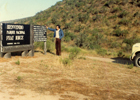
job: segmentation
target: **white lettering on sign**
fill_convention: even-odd
[[[23,30],[24,28],[24,26],[22,25],[7,25],[7,29],[19,29]]]
[[[20,42],[16,42],[13,44],[20,44]]]
[[[14,40],[14,36],[6,36],[6,40],[8,41],[9,40]]]
[[[24,36],[16,36],[16,38],[14,39],[19,40],[24,40]]]
[[[7,45],[13,45],[13,43],[7,43]]]
[[[25,34],[25,31],[16,31],[16,34]]]
[[[7,34],[15,34],[15,31],[7,31]]]

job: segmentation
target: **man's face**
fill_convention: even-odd
[[[60,27],[56,26],[56,29],[59,30],[59,28]]]

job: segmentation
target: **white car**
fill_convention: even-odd
[[[131,61],[133,61],[135,66],[140,67],[140,43],[137,43],[133,45],[132,50],[132,54],[130,58]]]

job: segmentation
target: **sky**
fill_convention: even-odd
[[[0,0],[0,22],[3,21],[18,19],[28,17],[33,16],[38,12],[42,11],[56,4],[56,2],[61,1],[63,0]]]

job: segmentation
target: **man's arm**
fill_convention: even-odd
[[[55,29],[50,28],[47,26],[45,27],[51,31],[55,31]]]
[[[54,31],[56,30],[48,27],[48,28],[50,31]]]

